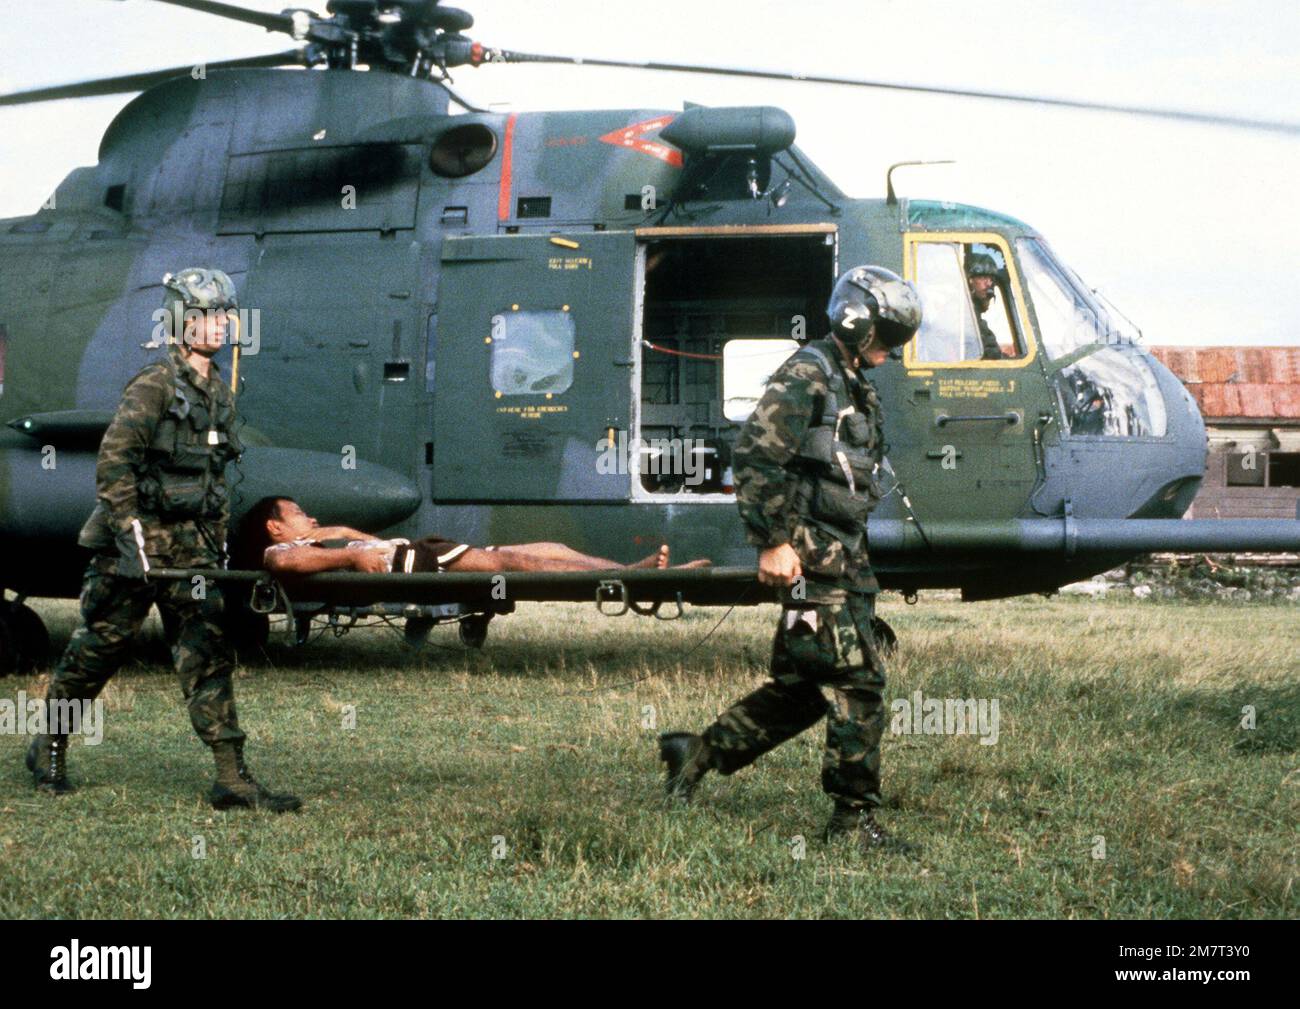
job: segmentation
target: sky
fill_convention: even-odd
[[[794,116],[799,147],[851,196],[884,196],[886,169],[893,161],[948,158],[957,164],[902,170],[894,177],[900,195],[966,202],[1014,215],[1041,231],[1062,258],[1137,324],[1149,344],[1300,345],[1300,172],[1300,135],[1167,122],[1122,115],[786,81],[753,81],[632,70],[526,65],[454,69],[455,89],[474,103],[500,111],[595,108],[679,109],[684,100],[713,105],[777,105]],[[1017,92],[1300,122],[1300,5],[1290,0],[1088,0],[945,2],[938,0],[856,0],[849,2],[746,0],[662,0],[644,4],[597,0],[455,0],[476,16],[470,35],[486,45],[533,52],[733,66]],[[47,0],[6,9],[0,36],[0,92],[280,50],[293,45],[286,37],[150,0]],[[100,135],[130,94],[0,109],[0,218],[32,213],[73,167],[94,163]],[[242,6],[278,13],[290,0],[238,0]]]

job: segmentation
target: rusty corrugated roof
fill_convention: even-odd
[[[1206,419],[1248,418],[1255,419],[1300,419],[1300,347],[1216,347],[1150,346],[1152,354],[1168,367],[1190,390]]]

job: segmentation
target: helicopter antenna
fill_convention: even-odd
[[[947,159],[941,160],[913,160],[894,163],[887,169],[887,196],[886,201],[888,205],[896,205],[898,201],[892,182],[892,176],[895,169],[902,167],[947,164],[955,164],[955,160]]]

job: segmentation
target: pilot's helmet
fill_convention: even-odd
[[[991,277],[996,279],[1000,277],[1001,271],[992,257],[983,253],[973,253],[968,256],[966,263],[966,273],[968,277]]]
[[[828,304],[827,312],[833,331],[848,343],[859,344],[866,338],[874,319],[880,342],[890,349],[901,347],[912,338],[922,321],[921,303],[915,284],[880,266],[864,265],[849,269],[837,280]]]

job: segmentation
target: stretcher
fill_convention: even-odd
[[[458,622],[462,641],[472,647],[482,647],[491,618],[514,611],[516,602],[593,602],[601,614],[615,618],[629,613],[664,620],[681,618],[687,605],[706,606],[754,605],[777,600],[776,589],[759,584],[755,567],[714,567],[695,569],[617,569],[576,572],[373,573],[329,572],[284,578],[268,572],[199,568],[159,568],[149,571],[149,579],[221,584],[226,595],[239,597],[236,606],[257,620],[279,615],[289,618],[297,645],[309,641],[314,625],[341,635],[375,620],[390,622],[401,620],[408,643],[418,645],[435,625]]]

